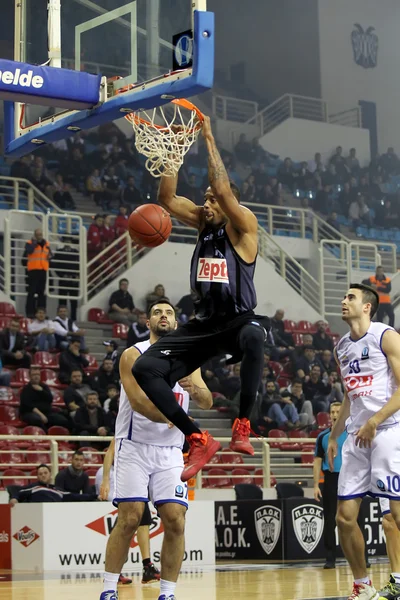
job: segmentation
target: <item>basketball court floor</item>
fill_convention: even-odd
[[[345,564],[333,570],[323,571],[321,563],[307,563],[286,565],[260,564],[235,564],[231,563],[210,568],[193,568],[182,573],[176,592],[177,600],[232,600],[239,598],[250,600],[345,600],[351,592],[352,578],[349,567]],[[7,572],[3,571],[0,575],[0,600],[98,600],[102,587],[102,573],[62,573],[52,572],[45,575],[40,574]],[[120,600],[157,600],[159,587],[155,584],[144,586],[140,583],[140,576],[137,571],[133,576],[133,584],[120,587],[119,594]],[[388,577],[388,562],[373,563],[370,573],[376,588],[385,583]]]

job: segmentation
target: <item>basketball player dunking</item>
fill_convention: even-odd
[[[400,337],[394,329],[382,323],[370,322],[379,307],[379,297],[375,290],[362,284],[352,284],[342,303],[342,318],[349,325],[350,331],[340,340],[335,349],[335,357],[340,369],[345,389],[345,396],[339,416],[331,432],[328,447],[329,464],[332,470],[334,458],[337,453],[337,439],[346,426],[349,435],[343,445],[342,464],[338,484],[338,505],[336,518],[341,546],[354,575],[354,585],[349,600],[379,600],[379,595],[367,574],[363,535],[357,523],[357,518],[362,497],[368,494],[389,499],[391,512],[398,528],[400,527]],[[394,573],[395,583],[400,583],[400,574]]]
[[[208,360],[220,353],[226,353],[241,361],[240,417],[234,423],[230,449],[253,455],[254,450],[249,441],[250,429],[249,418],[261,379],[263,364],[265,330],[253,312],[257,302],[253,280],[258,246],[257,219],[250,210],[240,205],[238,189],[229,179],[212,134],[209,117],[204,118],[203,133],[208,152],[208,168],[210,187],[206,190],[204,204],[201,208],[188,199],[176,195],[177,178],[162,177],[158,197],[161,206],[181,222],[197,229],[200,235],[192,257],[190,280],[196,318],[183,325],[155,344],[135,362],[132,371],[139,385],[154,404],[186,437],[190,447],[187,465],[182,474],[183,482],[193,477],[219,449],[220,445],[206,432],[201,432],[177,403],[171,388],[175,382],[191,373]]]
[[[114,494],[113,502],[118,508],[118,520],[109,538],[106,551],[104,589],[99,600],[117,600],[118,595],[116,591],[119,574],[126,559],[132,537],[140,524],[145,506],[150,497],[157,509],[164,527],[164,536],[161,554],[160,600],[175,600],[174,591],[184,555],[184,536],[185,516],[188,505],[187,485],[181,482],[184,436],[177,428],[173,427],[142,391],[132,375],[132,363],[155,342],[176,328],[175,309],[168,301],[151,305],[148,316],[148,326],[150,330],[150,339],[125,350],[120,361],[121,389],[119,410],[116,423],[115,443]],[[212,405],[212,397],[204,382],[199,369],[190,376],[185,377],[175,384],[172,391],[175,403],[187,414],[190,396],[200,408],[209,409]]]

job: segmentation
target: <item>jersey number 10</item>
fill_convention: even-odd
[[[349,371],[350,374],[355,373],[357,374],[360,373],[360,367],[358,359],[354,359],[356,360],[350,362],[349,365],[350,370]]]

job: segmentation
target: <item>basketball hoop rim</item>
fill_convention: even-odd
[[[192,130],[200,129],[204,121],[204,115],[197,106],[188,100],[184,98],[180,99],[172,99],[171,103],[175,104],[181,107],[196,113],[199,123]],[[141,124],[145,125],[150,128],[153,128],[159,130],[168,130],[168,127],[158,125],[140,117],[134,112],[125,115],[125,117],[131,124],[135,124],[137,125]]]

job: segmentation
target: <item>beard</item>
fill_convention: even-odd
[[[163,337],[168,334],[171,330],[171,326],[169,324],[167,327],[159,325],[160,326],[157,326],[154,333],[159,337]]]

